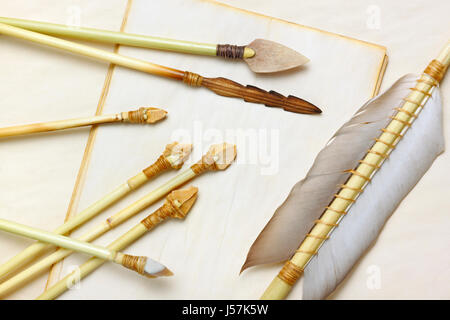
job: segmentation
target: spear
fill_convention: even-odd
[[[107,208],[121,199],[133,191],[137,189],[161,173],[170,169],[180,169],[193,148],[190,144],[181,144],[175,142],[167,145],[161,156],[151,165],[133,177],[129,179],[124,183],[111,192],[100,199],[56,229],[53,233],[62,235],[67,234],[99,214]],[[4,280],[7,275],[22,266],[28,263],[48,250],[51,246],[41,242],[37,242],[24,250],[2,265],[0,267],[0,279]]]
[[[198,189],[194,187],[173,191],[167,196],[164,204],[134,227],[106,247],[114,251],[121,251],[151,230],[157,225],[169,218],[183,219],[196,201]],[[19,273],[10,279],[0,284],[0,298],[4,297],[24,285],[35,277],[48,269],[48,265],[46,263],[46,259],[42,259],[29,268]],[[92,258],[78,268],[80,278],[75,280],[80,280],[105,263],[105,260],[98,258]],[[65,291],[68,284],[73,282],[62,282],[60,281],[44,293],[46,299],[53,299]],[[72,277],[72,275],[68,275],[66,278]]]
[[[343,280],[360,257],[376,239],[384,224],[404,198],[413,188],[439,155],[444,151],[444,140],[442,124],[442,104],[438,87],[450,63],[450,43],[448,43],[435,60],[432,60],[420,76],[408,75],[401,78],[384,93],[369,101],[347,122],[343,125],[319,154],[306,177],[294,186],[290,194],[258,237],[250,250],[243,268],[265,263],[287,261],[262,295],[262,299],[282,299],[286,297],[299,278],[304,274],[303,299],[325,299]]]
[[[236,146],[226,143],[211,145],[207,153],[196,163],[186,170],[180,173],[165,183],[142,198],[110,217],[81,236],[79,240],[86,242],[91,242],[93,241],[148,207],[175,189],[207,171],[219,171],[227,169],[235,159],[236,155]],[[16,279],[12,278],[10,283],[0,288],[0,296],[3,289],[10,291],[9,286],[15,283],[21,282],[20,278],[24,277],[29,278],[33,277],[71,254],[72,250],[63,249],[59,249],[22,272]]]
[[[219,95],[229,97],[240,98],[247,102],[259,103],[271,107],[277,107],[282,108],[286,111],[309,114],[321,113],[321,110],[312,104],[304,100],[291,95],[286,97],[274,91],[266,91],[254,86],[244,86],[231,80],[222,77],[216,78],[209,78],[203,77],[198,74],[188,71],[183,71],[159,65],[142,60],[106,51],[80,44],[35,32],[0,23],[0,33],[60,49],[105,61],[115,64],[151,74],[169,78],[181,81],[190,86],[207,88]]]
[[[12,18],[0,17],[0,23],[8,24],[13,26],[49,35],[66,37],[83,40],[103,42],[153,49],[201,55],[222,57],[228,59],[235,59],[244,60],[252,71],[256,73],[271,73],[289,70],[301,66],[310,60],[305,56],[285,46],[275,42],[263,39],[256,39],[249,44],[242,46],[226,44],[211,44],[169,39],[145,35],[133,34],[81,27],[74,27],[58,24],[36,21]]]
[[[128,123],[151,124],[158,122],[166,117],[167,112],[161,109],[149,107],[142,107],[138,110],[108,115],[101,115],[90,117],[54,121],[48,122],[23,125],[0,128],[0,138],[22,135],[54,131],[66,129],[100,124],[121,122]]]
[[[196,200],[198,189],[194,187],[173,191],[167,196],[164,204],[154,212],[145,218],[130,230],[114,241],[106,248],[113,250],[122,250],[133,243],[166,219],[171,218],[184,219]],[[68,289],[68,285],[82,279],[104,264],[105,260],[93,257],[78,267],[77,272],[68,275],[56,283],[37,298],[39,300],[48,300],[56,298]],[[0,287],[0,295],[1,297],[3,283]]]
[[[123,266],[149,278],[153,278],[161,276],[170,276],[174,274],[160,263],[145,256],[135,256],[112,250],[103,247],[49,232],[14,222],[3,219],[0,219],[0,230],[19,235],[51,244],[68,249],[94,256]]]

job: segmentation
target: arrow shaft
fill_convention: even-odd
[[[180,80],[182,79],[184,72],[179,70],[163,66],[142,60],[125,56],[104,50],[99,49],[50,36],[0,23],[0,33],[8,35],[25,40],[36,42],[41,44],[79,54],[115,64],[148,73]]]
[[[203,79],[200,75],[163,66],[142,60],[99,49],[31,31],[0,23],[0,33],[31,41],[83,55],[140,71],[152,74],[182,81],[191,86],[202,86],[211,90],[217,94],[223,96],[240,98],[248,102],[263,104],[272,107],[279,107],[291,112],[304,113],[319,113],[322,111],[308,102],[293,96],[285,97],[274,91],[266,91],[253,86],[243,86],[233,81],[223,78],[207,78]]]
[[[153,49],[170,51],[201,55],[216,56],[217,48],[217,44],[210,44],[179,40],[170,39],[158,37],[120,32],[81,27],[70,26],[37,21],[12,18],[0,17],[0,23],[6,24],[36,32],[43,33],[49,35],[67,37],[76,39],[125,45]]]
[[[12,233],[51,244],[71,250],[82,252],[100,258],[107,260],[111,260],[114,258],[115,252],[110,251],[109,249],[68,237],[56,234],[46,231],[29,227],[25,225],[2,219],[0,219],[0,229],[7,232]]]

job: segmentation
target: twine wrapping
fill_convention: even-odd
[[[125,254],[123,254],[121,264],[125,267],[137,272],[140,274],[145,275],[145,271],[144,271],[147,260],[147,257],[140,256],[136,256]]]
[[[241,46],[226,44],[221,44],[217,45],[216,55],[222,57],[229,59],[242,59],[244,55],[245,46]]]
[[[137,123],[141,124],[146,123],[147,119],[147,117],[146,108],[142,107],[137,110],[128,112],[128,121],[131,123]]]
[[[149,179],[155,176],[163,171],[168,169],[171,168],[171,164],[166,158],[163,154],[156,160],[157,161],[145,169],[144,168],[143,172]]]
[[[447,68],[446,66],[437,60],[432,60],[423,72],[430,76],[438,82],[440,82],[444,76]]]
[[[185,74],[184,75],[182,81],[187,84],[191,86],[197,87],[201,86],[203,78],[198,74],[187,71],[183,73]]]
[[[168,203],[164,203],[164,205],[159,208],[153,213],[141,221],[141,225],[142,224],[149,230],[166,219],[170,217],[174,216],[175,211],[173,207]]]
[[[203,156],[201,161],[200,161],[196,163],[190,167],[193,172],[197,175],[209,170],[214,170],[215,168],[215,162],[213,161],[208,157],[207,156]]]
[[[299,279],[303,272],[303,269],[290,261],[287,261],[281,270],[278,275],[279,278],[291,286],[295,284],[295,282]]]

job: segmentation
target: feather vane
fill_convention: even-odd
[[[398,80],[385,92],[370,100],[359,109],[352,118],[341,127],[317,156],[312,167],[304,179],[298,182],[293,188],[285,201],[276,211],[274,215],[257,238],[250,249],[241,271],[255,265],[285,261],[291,257],[308,232],[314,226],[314,221],[320,217],[325,207],[332,201],[335,194],[350,175],[346,170],[354,168],[363,157],[374,142],[374,138],[380,134],[380,129],[385,127],[390,121],[390,117],[395,113],[395,107],[401,106],[403,99],[409,92],[409,88],[414,86],[417,75],[406,75]]]
[[[438,88],[435,88],[433,94],[426,104],[420,115],[381,167],[355,203],[349,209],[346,216],[332,234],[332,238],[324,243],[318,253],[309,263],[304,273],[303,299],[322,299],[327,297],[343,280],[353,266],[375,240],[387,220],[401,202],[431,166],[436,157],[444,151],[444,141],[442,121],[442,104]]]

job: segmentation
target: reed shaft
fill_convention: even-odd
[[[182,80],[184,73],[183,71],[177,70],[134,58],[128,57],[115,53],[103,50],[61,39],[34,32],[0,23],[0,33],[1,33],[25,40],[32,41],[74,53],[83,55],[122,66],[153,74],[167,77],[175,79]]]
[[[49,35],[66,37],[83,40],[117,44],[146,48],[201,55],[216,56],[217,45],[170,39],[150,36],[111,31],[80,27],[75,27],[51,23],[27,20],[11,18],[0,17],[0,23],[6,24],[36,32],[43,33]]]
[[[0,284],[0,298],[2,298],[13,292],[24,285],[29,281],[46,271],[52,265],[70,255],[73,251],[61,248],[48,256],[40,260],[28,268],[4,282]],[[147,230],[142,224],[139,224],[121,237],[106,247],[111,250],[117,251],[121,250],[141,237]],[[90,273],[105,263],[106,260],[98,258],[91,258],[78,269],[82,274],[81,278]],[[52,285],[52,291],[44,294],[49,294],[54,290]],[[59,281],[56,287],[60,286]]]
[[[116,252],[124,249],[133,243],[166,219],[170,217],[178,217],[173,206],[166,203],[127,232],[107,246],[107,248]],[[48,289],[36,299],[41,300],[50,300],[54,299],[63,293],[68,289],[68,284],[70,284],[80,280],[94,271],[106,262],[105,260],[93,257],[84,263],[78,268],[76,273],[72,273],[60,280],[54,285]],[[147,221],[152,221],[152,223],[145,222]],[[0,287],[0,296],[1,294],[1,285]]]
[[[110,260],[114,257],[111,252],[111,251],[103,247],[67,237],[59,235],[46,231],[34,228],[14,222],[0,219],[0,229],[8,232],[44,242],[68,249],[85,253],[100,258]]]
[[[58,228],[54,230],[55,234],[65,235],[92,218],[104,210],[124,197],[132,191],[138,188],[148,181],[152,177],[148,177],[142,172],[129,179],[126,183],[121,185],[111,192],[81,212],[70,219]],[[0,280],[4,280],[9,273],[33,260],[51,248],[52,248],[52,245],[40,242],[37,242],[27,248],[2,265],[0,267]]]
[[[116,114],[112,115],[102,115],[91,117],[80,118],[74,119],[53,121],[49,122],[15,126],[3,128],[0,128],[0,138],[28,134],[46,132],[79,127],[100,124],[104,123],[108,123],[119,122],[123,120],[121,114]]]
[[[192,169],[188,169],[181,173],[133,204],[107,219],[81,236],[79,240],[85,242],[89,242],[93,241],[108,231],[112,229],[152,204],[179,186],[194,178],[196,174]],[[0,285],[0,297],[1,297],[11,292],[47,269],[54,264],[60,261],[74,252],[70,250],[61,248],[37,262],[22,272]],[[37,250],[41,251],[50,247],[45,244],[39,242],[27,248],[28,253]],[[132,239],[138,239],[133,235],[128,234],[123,239],[118,241],[115,245],[126,243]],[[90,264],[96,265],[100,262],[90,262]],[[30,261],[27,255],[22,255]],[[72,219],[77,219],[78,215]],[[35,247],[36,249],[28,250]],[[71,218],[68,223],[72,221]]]
[[[37,298],[37,300],[52,300],[58,297],[68,289],[68,284],[74,283],[82,279],[103,265],[106,261],[99,258],[93,257],[80,266],[76,273],[71,273],[59,281],[54,285],[48,289]],[[124,249],[138,239],[142,237],[145,233],[149,231],[141,222],[125,234],[106,247],[112,250],[119,251]],[[0,286],[0,297],[1,295],[1,284]]]

